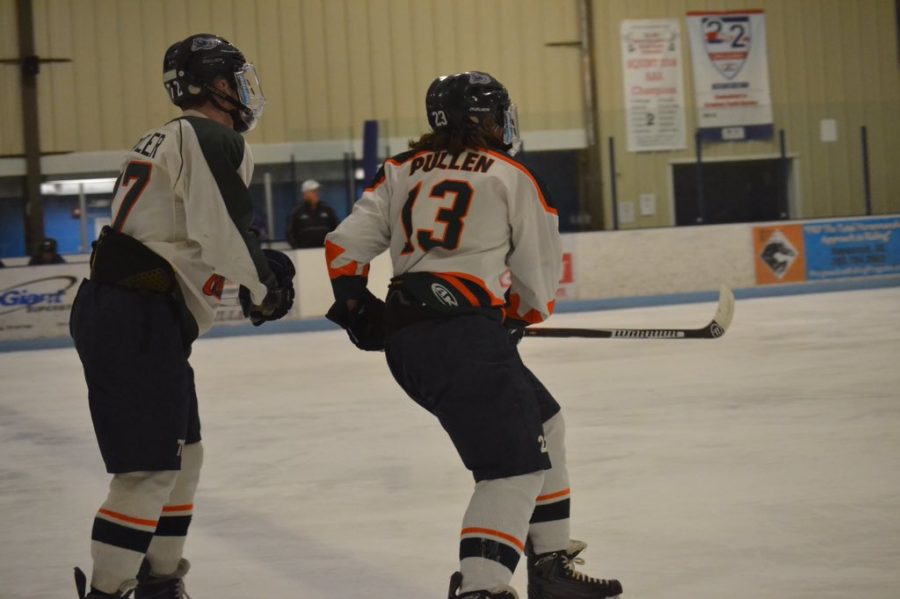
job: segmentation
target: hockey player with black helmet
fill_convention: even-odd
[[[294,268],[288,255],[262,248],[251,228],[253,214],[249,189],[254,162],[241,134],[252,129],[262,114],[265,100],[254,68],[235,45],[213,34],[196,34],[172,45],[164,55],[163,80],[171,101],[183,111],[181,116],[143,135],[127,155],[113,192],[112,225],[103,229],[92,253],[90,279],[83,281],[71,311],[70,327],[86,378],[93,426],[107,471],[113,475],[106,499],[94,518],[91,540],[93,567],[91,582],[77,567],[75,575],[79,599],[132,596],[136,599],[179,599],[185,596],[183,578],[190,565],[182,556],[203,456],[194,374],[188,361],[193,341],[212,326],[226,279],[239,284],[243,312],[255,326],[285,316],[292,306]]]
[[[513,156],[520,146],[516,109],[503,85],[487,73],[472,71],[436,78],[426,92],[427,117],[432,130],[410,144],[410,150],[387,160],[351,213],[326,240],[326,259],[336,300],[327,316],[346,329],[352,342],[363,350],[384,350],[393,377],[412,399],[438,418],[477,483],[463,520],[459,545],[460,569],[451,578],[449,597],[473,599],[516,599],[510,580],[523,552],[527,553],[528,599],[596,599],[620,595],[620,582],[591,578],[574,569],[575,557],[586,545],[569,539],[570,488],[565,456],[564,423],[559,404],[521,360],[516,346],[524,327],[550,317],[563,267],[557,213],[536,176]],[[369,261],[388,249],[394,273],[385,303],[373,296],[366,287]]]

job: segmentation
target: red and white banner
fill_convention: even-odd
[[[688,34],[690,39],[699,132],[702,139],[713,141],[737,141],[772,138],[774,131],[767,60],[765,17],[763,10],[735,10],[737,11],[687,12]]]
[[[680,26],[676,19],[657,20],[623,20],[620,25],[626,113],[627,151],[632,152],[685,149],[686,145],[684,107],[681,60]]]

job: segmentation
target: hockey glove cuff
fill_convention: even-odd
[[[293,282],[295,271],[294,265],[289,256],[279,251],[264,248],[263,252],[275,279],[275,285],[270,287],[262,303],[258,306],[252,303],[249,290],[242,285],[239,290],[239,298],[244,316],[249,318],[253,326],[260,326],[263,322],[278,320],[288,313],[293,304],[295,293]]]
[[[367,351],[383,351],[385,346],[384,319],[384,302],[367,290],[364,295],[359,301],[358,305],[351,311],[347,306],[347,301],[336,301],[329,310],[325,317],[346,330],[351,341],[358,348]]]

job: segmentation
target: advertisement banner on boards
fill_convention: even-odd
[[[70,312],[81,280],[89,275],[89,263],[71,263],[67,264],[0,268],[0,341],[68,337]],[[242,325],[247,323],[238,300],[238,285],[225,280],[223,287],[220,306],[216,312],[216,325]],[[292,311],[284,318],[290,320],[299,318],[299,303],[295,301]]]
[[[81,280],[89,273],[88,263],[71,264],[47,265],[27,267],[13,267],[0,269],[0,340],[36,339],[69,336],[69,314]]]
[[[819,280],[836,278],[900,274],[900,217],[888,217],[808,223],[804,225],[804,237],[808,280]]]
[[[842,278],[900,274],[900,217],[891,216],[762,226],[754,227],[753,231],[756,280],[758,284],[789,283]]]
[[[737,141],[772,138],[774,131],[767,59],[765,16],[763,10],[737,10],[731,11],[687,12],[688,34],[690,40],[699,133],[701,139],[709,141]]]
[[[756,280],[758,284],[795,283],[806,281],[806,262],[803,224],[786,224],[771,226],[759,226],[753,228],[754,258]]]
[[[623,65],[627,139],[627,150],[631,152],[685,149],[686,145],[684,105],[681,60],[680,26],[677,19],[655,20],[622,20],[620,27]]]

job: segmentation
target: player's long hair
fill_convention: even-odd
[[[490,148],[505,150],[502,140],[496,133],[497,129],[492,120],[486,120],[485,125],[447,129],[442,129],[425,133],[417,139],[409,141],[410,150],[423,151],[446,151],[452,155],[458,155],[467,149]]]

